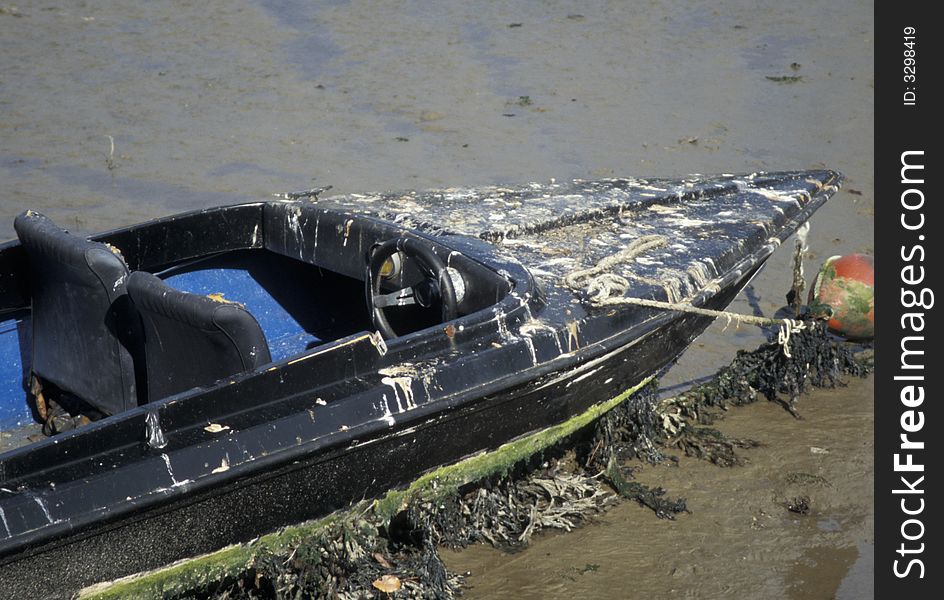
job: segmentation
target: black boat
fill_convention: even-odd
[[[722,310],[751,279],[775,249],[836,191],[842,177],[828,170],[662,180],[623,179],[321,198],[313,193],[186,213],[85,238],[69,234],[38,213],[27,211],[15,220],[19,239],[0,246],[0,421],[7,450],[0,457],[0,590],[16,598],[68,596],[79,587],[166,564],[336,510],[411,481],[425,471],[563,421],[630,388],[668,364],[710,323],[713,317],[614,302],[601,306],[593,298],[644,298]],[[53,435],[35,439],[39,421]]]

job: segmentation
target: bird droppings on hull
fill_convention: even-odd
[[[167,441],[159,422],[159,416],[157,411],[150,411],[146,414],[145,421],[146,431],[145,433],[148,446],[155,449],[159,449],[163,448],[167,445]]]
[[[40,497],[33,496],[32,498],[37,505],[39,506],[48,522],[53,523],[55,522],[48,509],[44,501]]]
[[[567,336],[568,354],[580,348],[579,331],[579,325],[577,321],[572,321],[566,324]]]
[[[568,382],[565,387],[569,388],[572,384],[580,382],[590,377],[602,369],[602,367],[598,367],[587,372],[577,377]]]
[[[527,336],[523,338],[530,355],[532,367],[538,365],[538,360],[535,346],[533,340]]]
[[[298,248],[298,259],[303,259],[302,253],[304,237],[304,231],[300,221],[302,209],[301,205],[296,202],[288,206],[286,210],[287,226],[283,231],[283,235],[287,236],[290,231],[293,235],[294,239],[294,246]],[[282,245],[288,246],[285,243],[288,239],[284,239]]]
[[[510,337],[507,323],[505,319],[505,313],[501,308],[497,307],[494,310],[494,321],[496,325],[498,334],[501,339],[505,340]]]
[[[389,406],[389,402],[386,394],[382,394],[381,400],[383,408],[383,415],[380,419],[386,422],[388,426],[392,427],[396,422],[393,416]]]
[[[342,246],[346,248],[348,241],[354,221],[353,219],[349,219],[344,222],[343,227],[343,241]]]
[[[520,326],[518,330],[520,334],[530,337],[542,332],[548,332],[552,334],[556,334],[556,330],[554,328],[538,319],[532,317]]]
[[[176,487],[183,484],[175,478],[171,463],[170,457],[165,453],[160,455],[165,464],[167,472],[171,479],[173,483],[172,487]]]
[[[386,385],[390,386],[393,391],[397,406],[400,413],[416,408],[416,406],[413,395],[412,384],[412,379],[408,377],[398,377],[394,378],[388,377],[384,377],[381,381]],[[403,403],[401,403],[401,397],[398,388],[403,393]]]
[[[769,189],[752,187],[745,185],[742,190],[750,193],[759,195],[770,200],[778,202],[786,202],[798,204],[799,200],[797,196],[809,198],[809,194],[804,190],[799,190],[783,192],[774,191]]]

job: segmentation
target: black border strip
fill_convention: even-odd
[[[935,80],[940,73],[938,20],[931,12],[931,2],[878,2],[875,17],[875,192],[877,299],[880,314],[876,324],[875,435],[875,598],[939,598],[943,571],[936,559],[940,554],[935,538],[942,539],[939,514],[944,508],[939,494],[940,450],[934,434],[942,429],[938,397],[943,378],[940,356],[940,321],[933,306],[933,292],[941,290],[941,211],[931,210],[940,199],[936,191],[943,176],[934,142],[941,104]]]

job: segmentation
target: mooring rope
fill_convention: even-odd
[[[761,326],[777,325],[780,327],[778,335],[778,344],[783,347],[783,352],[786,358],[791,358],[789,343],[792,335],[803,330],[806,326],[803,321],[789,318],[779,319],[746,314],[729,311],[721,311],[703,308],[684,303],[672,303],[649,299],[626,297],[610,297],[598,298],[591,299],[591,303],[596,306],[632,305],[706,316],[717,318],[722,317],[726,319],[730,325],[731,320],[738,324],[743,323]]]
[[[627,278],[608,271],[611,267],[628,261],[651,249],[665,245],[666,237],[657,235],[647,235],[639,238],[619,252],[605,257],[592,267],[567,273],[564,278],[565,284],[574,291],[583,291],[592,306],[609,306],[632,305],[706,316],[715,318],[724,317],[729,322],[744,323],[762,326],[776,325],[780,327],[778,341],[786,358],[791,358],[789,343],[792,335],[806,328],[803,321],[789,318],[779,319],[697,307],[687,303],[674,303],[649,299],[629,297],[622,295],[631,287]]]
[[[629,261],[643,253],[654,248],[663,246],[668,242],[664,236],[656,235],[647,235],[639,238],[617,253],[604,257],[593,267],[586,269],[573,271],[565,276],[565,283],[573,289],[580,290],[582,281],[601,274],[610,275],[606,271],[617,264]],[[625,282],[625,278],[614,275]]]

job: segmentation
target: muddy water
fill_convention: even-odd
[[[271,193],[329,185],[342,192],[521,182],[556,178],[737,172],[829,166],[847,175],[844,190],[816,215],[810,239],[812,264],[834,254],[872,250],[872,5],[860,0],[796,3],[738,0],[717,3],[652,1],[465,3],[238,0],[162,3],[125,0],[24,2],[16,6],[0,0],[0,240],[13,237],[12,218],[27,207],[39,210],[76,232],[98,231],[181,210],[267,196]],[[474,595],[663,597],[868,597],[870,571],[871,387],[858,383],[837,392],[816,393],[803,403],[807,420],[796,423],[768,405],[739,411],[724,425],[770,445],[751,452],[749,466],[725,471],[683,459],[681,469],[648,469],[643,476],[689,498],[694,513],[668,524],[629,504],[606,515],[604,525],[537,541],[533,548],[509,559],[476,548],[455,560],[473,571]],[[714,325],[690,350],[663,383],[682,386],[728,361],[737,348],[755,346],[763,337],[759,331]],[[781,251],[734,305],[735,310],[772,314],[781,306],[789,279],[789,253]],[[829,482],[812,490],[813,516],[790,518],[778,504],[790,472],[813,473]],[[829,454],[811,454],[811,446],[829,449]]]

